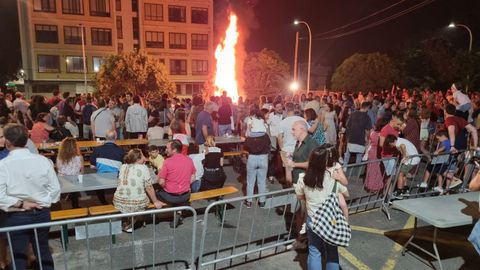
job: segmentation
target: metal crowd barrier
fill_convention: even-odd
[[[266,256],[285,251],[288,245],[293,243],[295,231],[292,227],[299,204],[293,188],[246,197],[242,197],[219,201],[212,203],[206,208],[198,258],[198,269],[215,268],[228,268],[247,261],[260,258],[267,252]],[[223,214],[218,228],[217,221],[210,212],[217,211],[219,207]],[[255,200],[262,196],[266,197],[266,206],[260,209]],[[253,200],[251,209],[246,208],[243,203],[247,198]],[[227,208],[233,206],[238,209],[238,213],[226,213]],[[245,228],[248,228],[248,233],[245,233]]]
[[[0,228],[0,232],[7,240],[9,253],[12,262],[11,269],[16,269],[10,233],[23,230],[33,230],[36,245],[38,246],[38,228],[50,227],[50,235],[56,233],[56,228],[60,233],[60,241],[56,241],[49,236],[49,244],[56,269],[72,269],[99,269],[154,268],[160,266],[176,269],[179,264],[183,265],[182,269],[190,269],[194,266],[196,237],[197,214],[194,208],[185,206],[172,208],[150,210],[134,213],[109,215],[19,226]],[[150,220],[151,224],[144,230],[133,230],[132,234],[121,233],[121,219],[127,219],[131,221],[139,217]],[[191,216],[184,220],[185,224],[177,228],[170,228],[165,220],[170,221],[177,218],[177,211],[183,211],[183,217],[188,212]],[[75,227],[75,237],[83,240],[71,241],[67,251],[66,240],[69,236],[61,229],[62,225],[70,225]],[[40,269],[43,269],[40,253],[38,249],[35,254],[38,259]],[[178,250],[179,243],[185,243],[191,246],[190,250],[182,248]],[[190,234],[184,232],[192,230]],[[86,261],[80,258],[86,257]]]
[[[349,197],[346,198],[350,214],[381,207],[390,220],[390,216],[387,198],[388,188],[394,180],[397,161],[397,157],[390,157],[392,158],[387,158],[362,162],[353,164],[349,164],[344,168],[345,174],[349,182],[347,187],[349,192]]]

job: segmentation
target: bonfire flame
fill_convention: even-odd
[[[216,64],[215,85],[216,88],[215,95],[220,96],[224,90],[227,92],[227,96],[231,97],[234,102],[237,102],[238,98],[238,86],[236,78],[236,62],[235,47],[237,43],[239,35],[237,28],[237,16],[231,12],[229,19],[230,23],[229,23],[224,40],[219,43],[215,51]]]

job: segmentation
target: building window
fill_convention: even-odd
[[[138,12],[138,0],[132,0],[132,12]]]
[[[170,59],[170,74],[173,75],[186,75],[187,73],[187,61],[185,60]]]
[[[200,24],[208,24],[208,9],[206,8],[198,8],[192,7],[191,10],[191,23]]]
[[[182,85],[180,84],[176,84],[176,95],[182,95]]]
[[[67,44],[81,44],[82,37],[81,28],[83,27],[69,26],[64,26],[64,43]],[[84,40],[84,44],[86,44],[86,40]]]
[[[121,0],[115,0],[115,9],[116,11],[120,11],[122,10],[121,5]]]
[[[162,32],[156,32],[149,31],[145,32],[146,47],[149,48],[164,48],[164,33]]]
[[[208,50],[208,34],[192,34],[191,39],[191,46],[193,50]]]
[[[159,21],[163,21],[163,5],[161,4],[157,4],[145,3],[145,20]]]
[[[94,72],[98,72],[100,70],[100,66],[104,63],[104,58],[102,57],[93,57],[93,68]]]
[[[90,0],[90,15],[93,16],[110,17],[110,5],[109,0]]]
[[[208,73],[208,60],[192,60],[192,75],[207,75]]]
[[[92,45],[96,45],[111,46],[112,44],[112,38],[111,29],[105,28],[91,28],[92,44]]]
[[[140,35],[139,32],[139,21],[138,17],[133,17],[132,20],[132,26],[133,34],[133,38],[138,40]]]
[[[84,68],[83,63],[83,57],[81,56],[67,56],[66,59],[66,71],[70,73],[83,73],[84,70],[82,69]]]
[[[169,48],[172,49],[186,49],[186,34],[184,33],[169,33]]]
[[[169,6],[169,21],[172,22],[186,22],[186,7],[184,6]]]
[[[116,21],[117,37],[118,39],[122,39],[123,37],[123,33],[122,20],[122,16],[116,16]]]
[[[123,51],[123,43],[119,43],[117,44],[118,48],[117,46],[117,51],[118,53],[122,53]]]
[[[185,95],[196,95],[201,93],[201,90],[203,90],[203,84],[201,83],[187,83],[186,85],[185,83],[186,91]]]
[[[62,10],[63,14],[76,14],[81,15],[84,13],[83,10],[83,1],[81,0],[62,0]]]
[[[53,25],[35,25],[35,30],[36,42],[41,43],[58,43],[58,33],[57,26]]]
[[[34,11],[49,12],[51,12],[55,13],[56,11],[56,3],[55,5],[56,0],[34,0]]]
[[[32,93],[51,93],[52,91],[52,89],[59,89],[59,85],[57,84],[33,84],[32,87]]]
[[[60,70],[59,57],[58,55],[38,55],[38,72],[44,73],[49,72],[59,72]]]
[[[138,52],[140,49],[140,45],[139,44],[135,44],[133,45],[134,51]]]

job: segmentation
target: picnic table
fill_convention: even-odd
[[[393,201],[393,207],[409,214],[415,218],[414,227],[411,236],[403,247],[402,252],[404,256],[407,246],[411,245],[437,260],[441,270],[443,268],[437,246],[437,232],[439,228],[448,228],[472,224],[476,219],[480,218],[478,203],[480,192],[467,192],[458,194],[432,197],[428,197],[397,201]],[[433,238],[433,247],[435,255],[412,242],[417,234],[417,220],[419,219],[433,226],[434,227]]]
[[[244,143],[245,139],[244,137],[236,136],[227,136],[229,137],[222,136],[218,136],[214,138],[217,145],[226,144],[239,144]],[[169,140],[167,139],[158,139],[154,140],[149,140],[148,143],[150,145],[162,146],[166,146]],[[189,143],[194,144],[195,142],[194,138],[189,138]]]
[[[80,183],[77,176],[58,176],[61,188],[61,193],[67,193],[87,191],[91,191],[108,189],[112,189],[117,187],[118,173],[92,173],[90,174],[84,174],[82,182]]]
[[[143,145],[148,144],[148,140],[146,139],[125,139],[123,140],[116,140],[115,143],[119,146],[124,146]],[[78,141],[77,144],[80,148],[92,148],[102,146],[105,142],[106,141],[101,141],[91,140],[89,141]],[[42,143],[36,144],[36,147],[40,150],[58,150],[59,146],[60,146],[60,142],[55,142],[53,143]]]

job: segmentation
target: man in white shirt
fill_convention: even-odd
[[[106,140],[106,134],[110,131],[115,131],[115,120],[112,111],[107,108],[105,100],[99,100],[99,108],[91,114],[90,120],[91,128],[92,133],[94,138]]]
[[[275,179],[276,169],[276,163],[278,153],[277,140],[278,135],[280,131],[280,124],[284,117],[283,106],[281,102],[276,102],[273,107],[274,111],[268,114],[267,123],[269,127],[271,143],[271,149],[272,147],[270,158],[269,156],[268,177],[270,182],[273,183]]]
[[[50,208],[51,204],[59,201],[60,195],[60,185],[51,161],[43,156],[36,154],[32,154],[25,146],[28,139],[28,131],[25,126],[17,124],[8,124],[4,129],[5,144],[10,154],[0,162],[0,209],[6,212],[7,218],[1,225],[3,227],[18,226],[39,223],[50,222]],[[33,230],[22,230],[10,232],[12,250],[16,269],[25,269],[27,262],[26,250],[29,242],[36,248],[35,238],[35,234]],[[48,245],[48,237],[49,227],[37,228],[37,238],[39,246],[35,253],[40,252],[42,269],[54,269],[54,263]]]
[[[140,137],[145,138],[148,127],[148,117],[146,109],[140,105],[140,96],[133,96],[133,105],[129,106],[126,112],[125,121],[126,129],[129,139],[135,139]]]
[[[470,98],[465,94],[461,92],[460,87],[458,83],[454,83],[451,87],[451,90],[453,94],[454,104],[456,106],[456,110],[462,113],[462,117],[469,122],[473,121],[472,120],[470,116],[471,116],[472,112],[472,106]]]
[[[290,185],[292,182],[292,168],[288,167],[288,162],[292,155],[295,149],[296,140],[292,133],[292,128],[294,123],[298,121],[302,121],[306,123],[306,120],[303,118],[295,115],[295,105],[288,101],[285,105],[285,109],[287,113],[287,117],[281,121],[279,125],[278,140],[278,144],[281,150],[280,154],[282,159],[283,167],[285,167],[285,174],[286,182]]]

